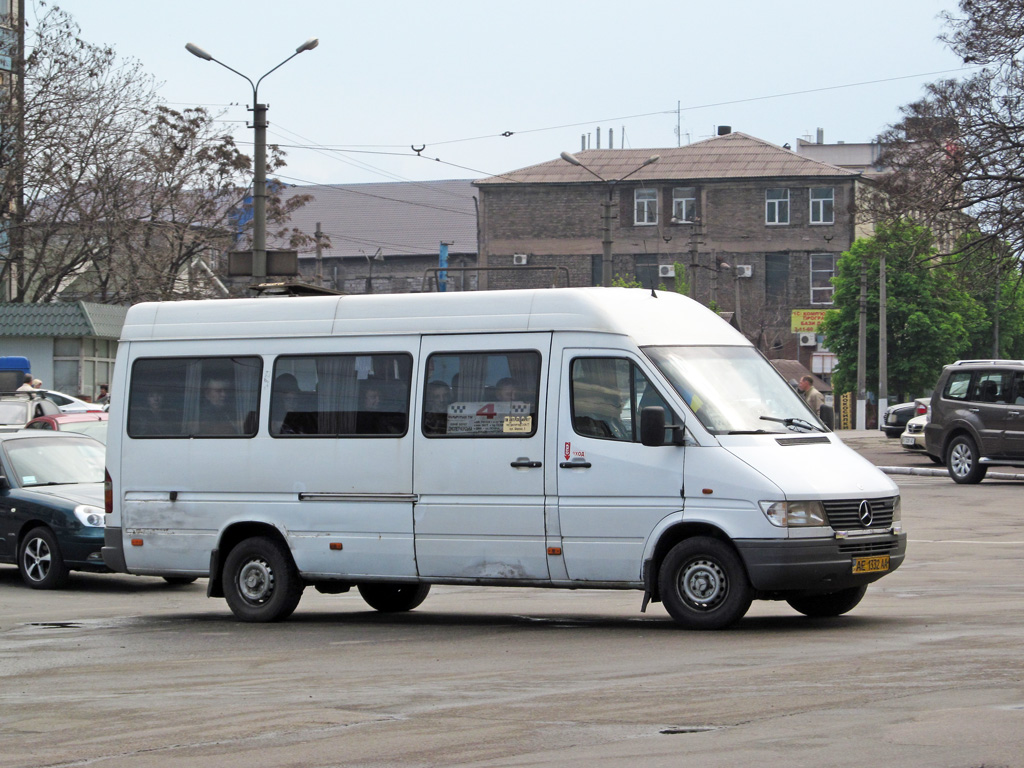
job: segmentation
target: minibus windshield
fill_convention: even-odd
[[[649,347],[644,350],[666,377],[708,431],[714,434],[745,434],[826,431],[825,427],[804,403],[800,396],[753,347],[705,346]]]

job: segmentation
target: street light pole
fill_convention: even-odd
[[[645,167],[658,161],[661,157],[657,155],[649,157],[639,166],[618,179],[606,179],[602,176],[584,164],[571,154],[567,152],[560,152],[560,158],[571,165],[580,167],[603,182],[607,184],[608,194],[607,200],[602,203],[602,286],[611,287],[613,278],[612,237],[612,225],[614,201],[614,185],[624,180]]]
[[[266,132],[267,124],[266,115],[268,106],[258,102],[258,88],[263,79],[302,52],[316,48],[319,43],[318,38],[310,38],[297,48],[294,53],[267,72],[254,83],[249,77],[213,57],[203,49],[191,43],[185,46],[190,53],[204,60],[212,61],[245,79],[252,86],[253,96],[253,122],[255,147],[254,152],[252,276],[257,283],[267,277],[266,229]]]

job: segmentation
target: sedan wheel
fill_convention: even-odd
[[[23,581],[29,586],[36,589],[56,589],[66,585],[70,573],[63,560],[55,536],[49,528],[37,527],[29,532],[22,542],[19,552],[18,565]]]

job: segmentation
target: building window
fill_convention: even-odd
[[[693,187],[678,187],[673,189],[673,206],[672,211],[673,223],[692,223],[696,221],[697,212],[696,207],[696,189]]]
[[[635,255],[635,265],[634,269],[635,281],[639,283],[642,288],[649,289],[657,288],[659,279],[658,271],[658,260],[656,255],[652,254]]]
[[[834,188],[830,187],[826,188],[811,188],[810,193],[810,224],[834,224]]]
[[[765,217],[766,224],[779,225],[788,225],[790,220],[789,213],[789,189],[766,189],[765,206]]]
[[[812,304],[832,304],[834,289],[831,281],[835,274],[835,254],[810,254],[810,279],[811,293],[810,300]]]
[[[657,190],[649,189],[637,189],[635,192],[635,225],[656,225],[658,221],[657,209],[658,197]]]
[[[766,253],[765,258],[765,293],[767,302],[773,305],[784,305],[788,303],[789,263],[789,253]]]

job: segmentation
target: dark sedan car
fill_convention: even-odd
[[[909,420],[915,416],[924,415],[928,410],[927,405],[922,404],[925,399],[921,398],[922,402],[914,401],[889,406],[884,412],[879,428],[883,431],[886,437],[893,439],[899,438],[904,431]]]
[[[103,483],[105,450],[102,443],[80,434],[33,431],[0,434],[0,562],[16,564],[25,583],[32,588],[51,589],[64,586],[71,570],[107,571],[100,554],[104,541]]]

